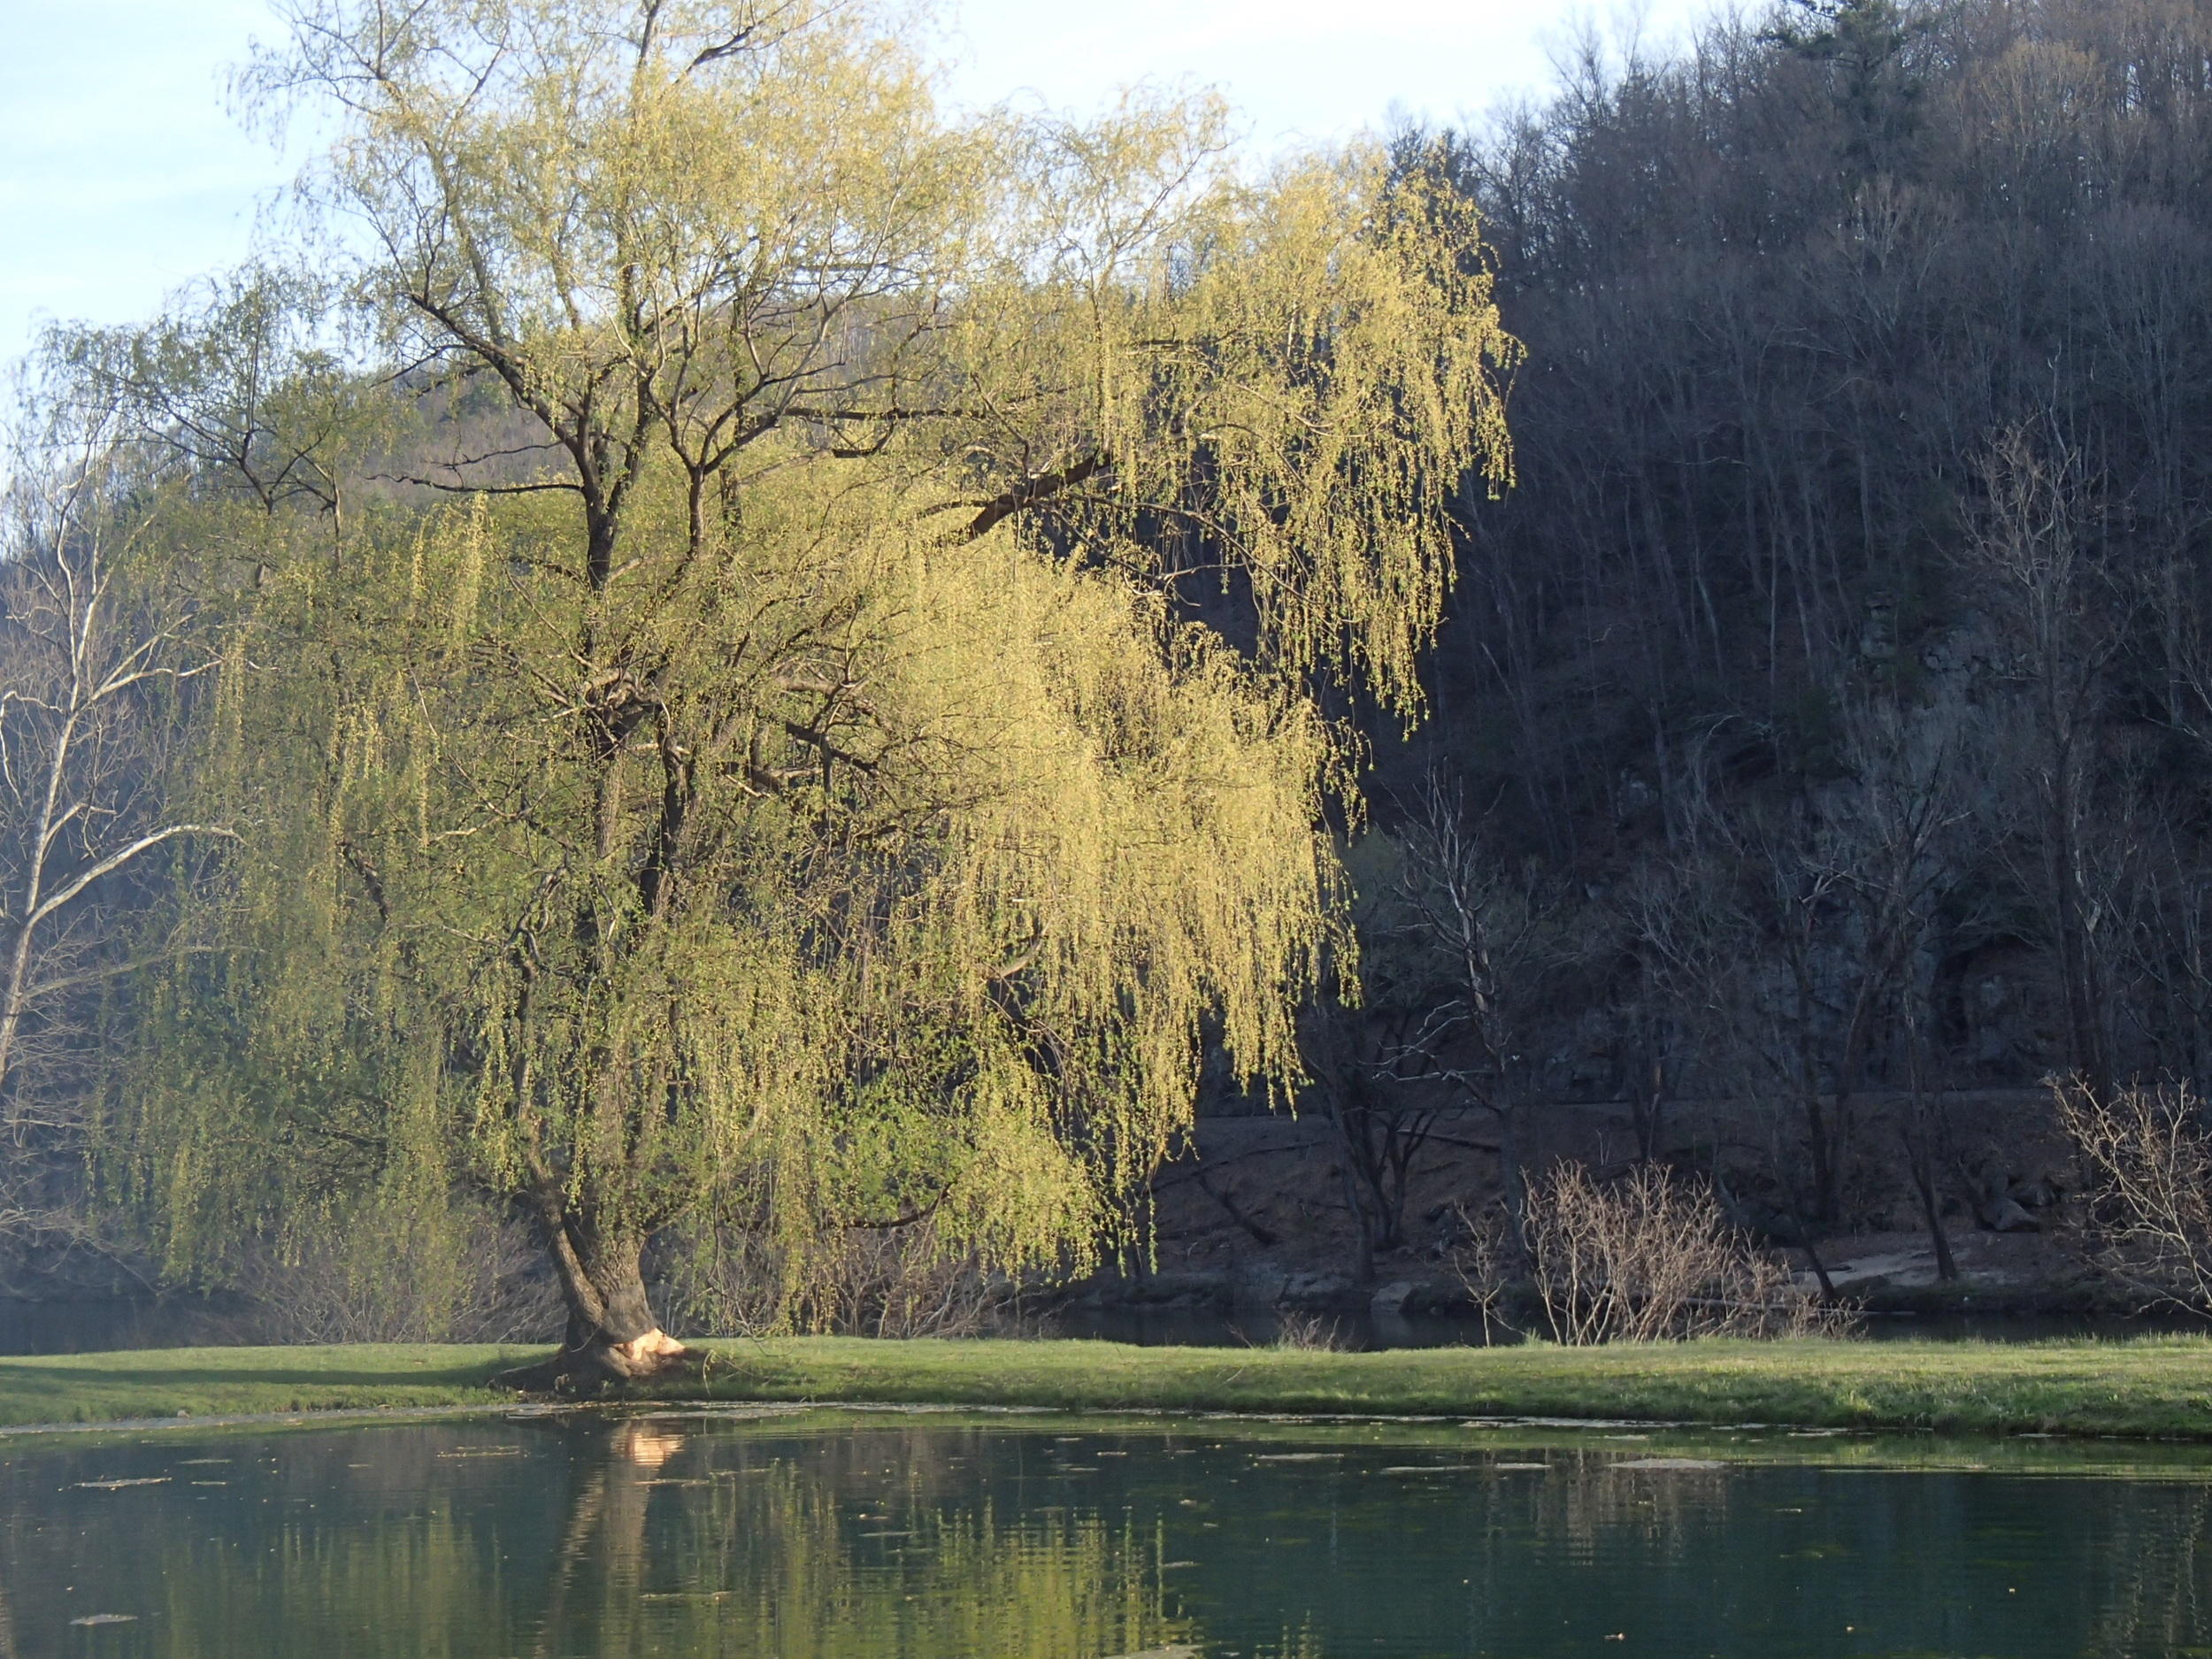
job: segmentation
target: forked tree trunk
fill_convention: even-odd
[[[605,1217],[556,1194],[541,1199],[538,1213],[569,1314],[564,1343],[552,1362],[524,1380],[558,1388],[588,1391],[659,1376],[680,1368],[687,1350],[660,1329],[643,1281],[641,1263],[650,1230]]]

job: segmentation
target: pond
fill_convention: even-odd
[[[1521,1425],[762,1410],[630,1415],[569,1412],[357,1425],[0,1439],[0,1655],[682,1655],[1302,1659],[1348,1655],[2165,1655],[2212,1643],[2212,1456],[2184,1449],[1827,1439],[1752,1431],[1689,1435]]]

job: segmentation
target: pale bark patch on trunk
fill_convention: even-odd
[[[650,1331],[631,1340],[606,1344],[607,1358],[631,1375],[649,1375],[665,1369],[690,1350],[657,1326]]]
[[[548,1363],[511,1374],[510,1380],[522,1387],[588,1392],[669,1374],[690,1362],[689,1350],[658,1325],[641,1275],[646,1235],[642,1229],[605,1223],[588,1210],[570,1203],[558,1193],[540,1194],[536,1207],[568,1311],[567,1329],[559,1352]]]

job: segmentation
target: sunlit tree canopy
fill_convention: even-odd
[[[358,410],[314,432],[313,488],[223,491],[216,456],[191,511],[222,527],[209,580],[225,666],[202,722],[201,809],[241,841],[181,924],[209,941],[171,976],[144,1103],[178,1261],[342,1194],[432,1192],[459,1174],[533,1217],[560,1268],[574,1346],[625,1370],[657,1351],[639,1253],[657,1232],[707,1217],[775,1238],[791,1274],[837,1229],[929,1220],[939,1240],[1007,1269],[1080,1267],[1118,1233],[1128,1197],[1187,1124],[1209,1048],[1256,1087],[1295,1077],[1292,1018],[1345,932],[1329,812],[1353,810],[1351,750],[1316,700],[1331,682],[1418,714],[1418,655],[1440,620],[1453,565],[1449,503],[1469,478],[1506,479],[1502,385],[1511,369],[1471,208],[1425,173],[1360,146],[1249,174],[1233,165],[1211,104],[1133,101],[1096,123],[944,115],[902,20],[852,6],[330,3],[296,7],[289,42],[253,70],[257,98],[335,101],[345,127],[310,192],[369,251],[347,279],[375,343]]]

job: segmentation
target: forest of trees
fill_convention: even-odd
[[[371,1302],[396,1278],[450,1314],[512,1239],[550,1246],[573,1337],[619,1370],[659,1340],[641,1271],[725,1316],[833,1318],[822,1240],[1061,1273],[1142,1240],[1138,1193],[1197,1111],[1298,1101],[1336,1124],[1364,1253],[1402,1243],[1407,1163],[1443,1108],[1492,1120],[1509,1203],[1553,1105],[1625,1102],[1645,1160],[1689,1102],[1735,1102],[1738,1139],[1705,1155],[1792,1240],[1859,1225],[1872,1165],[1903,1168],[1932,1228],[1964,1176],[1945,1125],[1947,1090],[2212,1079],[2212,0],[1801,0],[1710,22],[1678,54],[1589,42],[1546,98],[1490,120],[1240,171],[1210,104],[1140,101],[1098,125],[941,117],[902,37],[857,12],[674,4],[411,8],[323,0],[246,81],[264,110],[326,99],[348,134],[309,189],[351,239],[210,281],[143,330],[57,329],[33,363],[15,461],[0,642],[0,1097],[10,1134],[0,1212],[18,1285],[87,1260],[166,1283],[245,1285],[273,1261]]]
[[[1457,923],[1394,924],[1413,1005],[1458,1000],[1494,1059],[1436,1064],[1421,1029],[1368,1034],[1367,1053],[1463,1078],[1503,1117],[1552,1100],[1628,1101],[1646,1129],[1671,1100],[1759,1101],[1771,1132],[1735,1154],[1793,1225],[1852,1225],[1854,1163],[1901,1150],[1853,1144],[1855,1095],[2144,1078],[2203,1081],[2212,1060],[2212,841],[2208,841],[2212,464],[2212,8],[2186,0],[1900,4],[1823,0],[1713,23],[1678,57],[1587,47],[1553,98],[1465,133],[1411,134],[1480,206],[1504,321],[1527,352],[1509,399],[1517,483],[1501,500],[1469,497],[1458,589],[1432,666],[1436,720],[1381,759],[1381,821],[1413,852],[1415,887],[1498,903],[1494,967],[1468,956]],[[1903,1131],[1916,1176],[1947,1185],[1939,1109]],[[1471,889],[1459,842],[1487,853]],[[1438,824],[1433,779],[1454,805]]]

